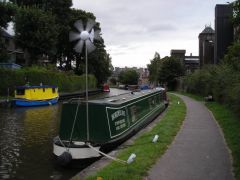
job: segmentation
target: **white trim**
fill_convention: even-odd
[[[67,148],[62,146],[56,145],[54,142],[53,147],[53,152],[56,156],[60,156],[62,153],[66,152],[66,151],[70,153],[72,157],[72,159],[81,159],[92,158],[102,156],[99,153],[92,149],[88,147],[80,148]],[[93,147],[98,150],[100,149],[99,145],[98,147]]]

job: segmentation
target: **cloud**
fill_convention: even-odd
[[[183,1],[173,0],[166,1],[160,0],[131,0],[133,1],[125,0],[118,1],[112,0],[73,0],[73,7],[89,11],[94,13],[101,25],[102,31],[102,35],[105,41],[107,51],[112,57],[112,62],[114,66],[145,66],[154,55],[155,51],[159,52],[162,57],[169,55],[171,49],[186,49],[188,53],[192,52],[194,55],[198,55],[198,35],[203,29],[205,25],[211,23],[214,28],[214,10],[215,4],[225,3],[225,0],[207,0],[203,1],[195,0],[181,0]]]

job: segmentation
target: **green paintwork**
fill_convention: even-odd
[[[165,106],[164,102],[165,100],[164,92],[161,90],[151,90],[144,93],[140,92],[135,94],[121,95],[118,97],[104,99],[105,100],[97,100],[89,101],[89,128],[90,142],[102,144],[120,139],[124,137],[128,134],[133,130],[136,129],[151,120],[158,114],[164,110]],[[62,117],[60,127],[60,133],[59,135],[62,140],[69,140],[71,133],[74,119],[77,107],[77,103],[63,103]],[[86,109],[85,102],[82,102],[79,107],[79,111],[78,112],[73,134],[73,141],[87,141],[86,120]]]

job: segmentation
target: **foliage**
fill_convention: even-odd
[[[85,76],[83,75],[79,76],[71,74],[68,75],[68,74],[54,70],[49,70],[45,68],[36,66],[31,67],[18,70],[16,70],[0,69],[1,80],[0,89],[0,95],[7,95],[7,93],[8,87],[12,96],[13,92],[16,86],[20,86],[24,85],[28,82],[32,85],[38,85],[41,83],[48,85],[55,85],[59,87],[59,91],[62,92],[69,92],[83,90],[85,89]],[[93,75],[89,75],[89,88],[96,88],[97,83],[96,79]]]
[[[185,91],[205,96],[212,95],[215,100],[222,103],[229,105],[234,111],[240,115],[239,111],[240,105],[240,100],[239,102],[240,96],[240,73],[238,69],[240,66],[240,58],[235,55],[230,53],[232,51],[229,51],[229,54],[224,58],[223,63],[218,65],[205,67],[202,69],[197,71],[192,74],[185,77],[184,80],[184,89]]]
[[[235,39],[239,41],[240,41],[240,0],[236,0],[230,4],[234,5],[233,6],[233,22],[235,34]]]
[[[149,132],[144,133],[134,141],[132,145],[125,149],[121,151],[117,157],[120,159],[127,159],[131,153],[135,153],[137,157],[135,161],[130,165],[121,164],[113,161],[108,165],[102,169],[97,172],[95,176],[88,177],[85,179],[97,179],[97,177],[101,177],[104,179],[113,179],[117,180],[124,179],[143,179],[147,174],[148,170],[156,161],[161,155],[163,155],[166,150],[173,140],[181,126],[186,114],[186,109],[185,105],[182,100],[174,95],[170,95],[171,106],[169,108],[166,114],[162,117],[161,121],[157,122],[155,127]],[[161,138],[157,143],[153,144],[151,141],[155,134],[158,134]],[[178,105],[178,101],[182,102]]]
[[[149,77],[149,81],[155,85],[159,84],[159,83],[163,85],[164,84],[171,90],[175,89],[177,85],[177,81],[179,77],[184,75],[184,68],[182,64],[176,59],[172,57],[167,57],[167,56],[161,59],[159,54],[156,52],[153,59],[149,65],[148,63],[148,69],[150,74]]]
[[[8,52],[7,54],[6,46],[2,39],[0,37],[0,63],[5,62],[9,57]],[[0,32],[1,34],[1,30]]]
[[[154,84],[157,85],[158,81],[159,74],[160,64],[161,66],[161,61],[160,54],[156,52],[155,53],[154,58],[149,62],[151,63],[147,65],[149,72],[149,81]]]
[[[61,70],[68,71],[74,71],[76,74],[81,75],[85,73],[85,57],[84,50],[81,54],[74,52],[73,48],[76,42],[70,43],[69,40],[69,30],[77,30],[73,27],[74,21],[81,19],[85,25],[89,18],[95,20],[96,18],[93,13],[87,12],[82,10],[71,8],[72,4],[72,0],[43,0],[39,1],[35,0],[11,0],[11,2],[15,3],[19,8],[16,18],[16,32],[17,36],[16,38],[21,46],[30,52],[30,57],[28,60],[28,65],[36,64],[41,55],[46,55],[52,64],[57,64]],[[97,48],[93,53],[89,54],[89,73],[93,74],[97,77],[98,83],[104,83],[111,74],[112,67],[111,62],[111,58],[105,49],[104,40],[100,41],[95,41],[94,43]],[[97,23],[94,27],[95,30],[100,30],[100,23]]]
[[[15,13],[16,9],[16,7],[11,3],[5,2],[1,2],[0,0],[0,10],[1,14],[0,19],[0,28],[7,28],[8,23],[13,20],[13,17]]]
[[[116,85],[117,83],[117,82],[116,78],[110,78],[110,81],[111,85]]]
[[[13,20],[13,17],[15,13],[16,9],[16,8],[13,4],[3,1],[2,3],[0,0],[0,13],[1,11],[0,20],[0,36],[1,36],[2,30],[2,28],[7,28],[9,22]],[[9,57],[6,49],[5,43],[4,43],[2,38],[0,37],[0,62],[5,62],[8,58]]]
[[[233,12],[234,21],[235,26],[236,25],[240,25],[240,1],[238,0],[237,0],[233,2],[233,6],[234,14]]]
[[[212,94],[212,87],[213,83],[212,81],[212,77],[214,73],[214,66],[209,66],[200,70],[196,70],[193,74],[189,75],[188,74],[185,78],[184,76],[185,88],[184,86],[185,91],[201,95],[206,96],[210,94]]]
[[[161,65],[159,71],[159,82],[162,84],[167,84],[167,87],[171,90],[175,89],[177,85],[177,78],[184,75],[184,68],[180,61],[172,57],[166,57],[162,59]]]
[[[50,13],[37,8],[37,7],[23,7],[19,8],[17,13],[15,17],[15,30],[17,43],[24,49],[25,49],[29,52],[29,56],[30,56],[27,62],[28,65],[35,64],[37,63],[38,56],[40,56],[43,54],[49,55],[50,54],[54,54],[54,50],[56,43],[57,36],[58,34],[57,27],[54,22],[55,20],[54,16]]]
[[[233,45],[228,48],[228,53],[224,56],[223,63],[224,64],[229,65],[227,66],[231,66],[232,69],[238,71],[240,71],[240,62],[239,64],[240,56],[240,42],[238,41],[233,44]]]
[[[126,69],[128,70],[121,71],[119,75],[119,81],[124,84],[130,85],[134,85],[138,84],[139,75],[135,70],[131,69]]]

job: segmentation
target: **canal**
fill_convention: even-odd
[[[24,179],[45,180],[50,179],[57,180],[68,179],[73,176],[87,166],[86,164],[77,164],[70,168],[64,168],[57,165],[52,152],[53,148],[52,141],[58,132],[59,123],[61,112],[62,103],[61,102],[56,105],[51,106],[28,108],[0,108],[0,179]],[[92,98],[100,98],[125,93],[127,91],[112,88],[110,93],[103,93],[97,96],[91,97]]]

